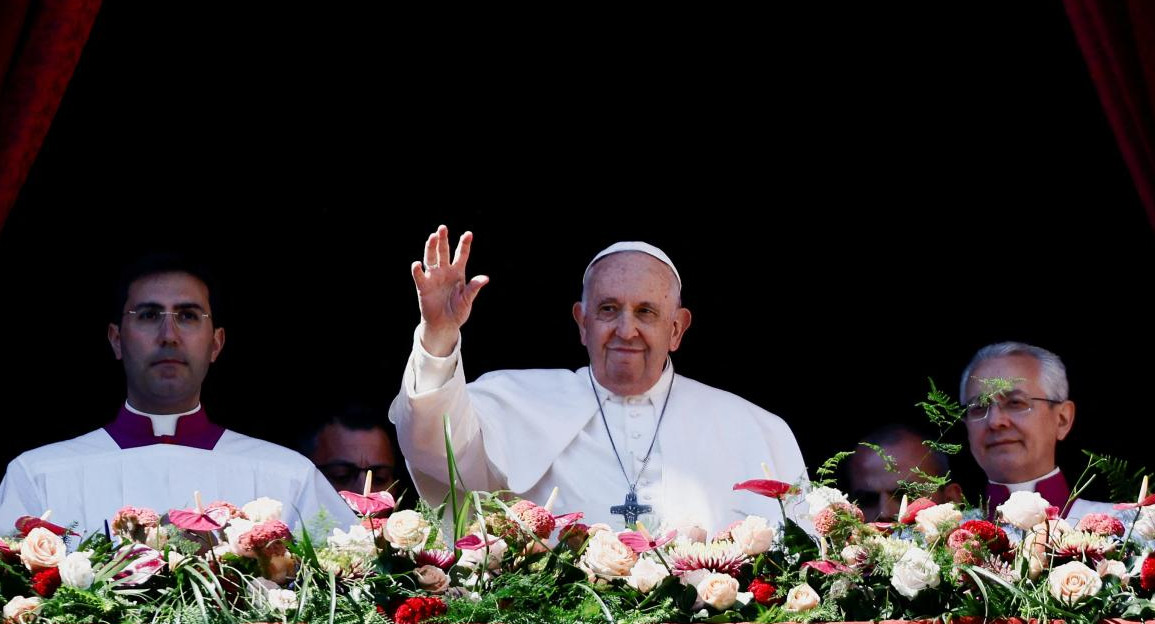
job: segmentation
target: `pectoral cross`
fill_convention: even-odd
[[[636,492],[631,488],[628,492],[622,505],[611,506],[610,510],[611,514],[624,516],[626,526],[635,524],[638,517],[643,514],[650,513],[653,508],[649,505],[638,504]]]

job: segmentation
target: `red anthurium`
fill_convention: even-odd
[[[27,537],[30,532],[35,528],[44,528],[59,536],[64,536],[65,534],[80,535],[64,527],[51,523],[46,520],[33,516],[21,516],[15,522],[15,528],[20,531],[23,536]]]
[[[466,550],[478,550],[489,546],[496,543],[497,539],[490,541],[484,541],[478,534],[471,534],[460,539],[455,542],[454,546],[459,549]]]
[[[808,561],[802,564],[802,568],[813,568],[824,574],[828,575],[837,572],[847,572],[852,571],[846,566],[837,562],[826,560]]]
[[[353,510],[360,516],[378,516],[386,514],[395,507],[394,497],[389,493],[384,491],[374,492],[364,495],[349,491],[339,491],[340,495]]]
[[[748,490],[771,498],[782,499],[787,495],[799,491],[795,487],[787,483],[769,479],[756,479],[738,483],[733,486],[733,490]]]
[[[934,501],[928,498],[923,497],[917,499],[909,504],[903,517],[899,518],[899,522],[903,524],[911,524],[915,522],[917,514],[922,511],[937,505]]]
[[[628,546],[636,553],[642,553],[650,551],[660,547],[672,540],[677,534],[677,530],[671,530],[661,537],[654,538],[645,527],[639,521],[637,524],[638,531],[630,531],[624,532],[618,535],[619,541]]]
[[[1149,506],[1155,503],[1155,493],[1143,499],[1141,502],[1135,503],[1122,503],[1113,505],[1113,509],[1117,510],[1132,509]]]

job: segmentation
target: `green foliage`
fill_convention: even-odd
[[[885,471],[890,472],[896,472],[897,461],[893,456],[886,452],[883,446],[864,441],[858,444],[874,451],[877,456],[883,461]]]
[[[1088,456],[1093,468],[1101,474],[1106,481],[1110,500],[1122,502],[1130,502],[1136,500],[1144,475],[1155,476],[1152,472],[1141,466],[1132,468],[1127,460],[1113,456],[1097,454],[1083,449],[1084,454]]]
[[[956,455],[962,450],[962,445],[960,444],[945,443],[938,441],[925,440],[922,444],[932,450],[947,455]]]
[[[943,432],[958,423],[965,412],[965,408],[962,406],[947,393],[938,389],[933,380],[928,377],[928,382],[931,388],[927,396],[927,400],[915,404],[923,409],[927,418]]]
[[[831,486],[836,480],[837,467],[840,463],[849,456],[853,455],[855,451],[842,451],[827,459],[820,467],[816,469],[815,473],[820,479],[811,482],[814,487]]]
[[[87,591],[61,585],[50,600],[44,602],[39,613],[41,617],[49,621],[69,622],[79,624],[117,624],[128,621],[128,614],[124,603]]]

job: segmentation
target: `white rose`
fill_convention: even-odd
[[[283,613],[296,608],[298,604],[298,599],[296,594],[293,590],[277,588],[277,589],[269,590],[265,597],[273,610]]]
[[[34,612],[40,605],[41,599],[37,597],[24,598],[23,596],[16,596],[5,605],[2,612],[5,622],[21,622],[27,620],[22,616]]]
[[[811,517],[815,516],[825,508],[835,503],[842,503],[849,504],[847,497],[840,491],[834,488],[826,487],[820,487],[811,491],[805,498],[809,508],[808,512]]]
[[[1072,604],[1084,598],[1095,595],[1102,588],[1102,582],[1098,574],[1081,562],[1073,561],[1052,569],[1047,581],[1051,595],[1059,601]]]
[[[90,559],[92,551],[78,551],[66,556],[58,567],[62,584],[69,587],[80,589],[88,589],[94,582],[94,574]]]
[[[962,513],[952,504],[948,503],[926,508],[915,515],[916,529],[923,533],[927,541],[933,543],[944,533],[948,533],[960,524],[962,520]]]
[[[626,583],[643,593],[647,593],[660,583],[669,573],[666,567],[647,558],[639,558],[630,571],[630,575],[627,579]]]
[[[910,548],[898,561],[892,570],[891,583],[899,593],[908,598],[913,599],[923,589],[937,587],[940,582],[940,568],[926,551],[919,548]]]
[[[705,543],[707,535],[707,530],[695,522],[688,522],[678,526],[676,529],[678,532],[678,537],[694,543]]]
[[[1104,559],[1098,563],[1096,571],[1101,578],[1108,576],[1114,576],[1124,581],[1124,584],[1128,579],[1127,568],[1123,561]]]
[[[496,570],[500,568],[502,558],[508,547],[507,542],[492,535],[486,535],[484,541],[492,543],[487,547],[483,546],[475,550],[462,550],[457,564],[466,568],[476,568],[485,560],[487,569]]]
[[[333,534],[326,539],[330,548],[337,552],[348,553],[357,555],[374,556],[377,552],[374,535],[361,524],[353,524],[347,533],[338,528],[333,529]]]
[[[736,602],[739,585],[736,579],[726,574],[716,573],[710,573],[697,583],[696,588],[700,600],[720,611],[724,610],[732,606]]]
[[[1155,540],[1155,507],[1150,506],[1141,508],[1139,517],[1134,524],[1132,531],[1133,535],[1145,540]]]
[[[57,567],[65,557],[67,549],[62,539],[47,529],[42,527],[33,528],[20,545],[20,557],[25,566],[32,572],[36,572],[46,569]]]
[[[394,545],[401,549],[414,549],[424,544],[428,535],[429,525],[422,515],[412,510],[404,510],[391,514],[386,523],[386,529]]]
[[[449,586],[450,580],[447,574],[437,566],[431,565],[423,565],[414,570],[419,586],[426,591],[437,594],[444,593]]]
[[[731,539],[746,555],[755,556],[767,552],[775,539],[775,530],[769,526],[765,518],[758,516],[748,516],[745,520],[731,530]]]
[[[1012,493],[1006,502],[996,508],[1003,521],[1025,531],[1047,520],[1047,509],[1051,504],[1036,492],[1017,491]]]
[[[638,556],[630,547],[622,543],[614,533],[601,531],[595,534],[588,541],[581,562],[590,573],[602,576],[626,576],[637,561]]]
[[[867,562],[869,555],[867,549],[860,545],[848,545],[842,549],[840,554],[843,561],[848,566],[857,568],[863,566]]]
[[[270,520],[282,520],[283,503],[267,497],[261,497],[246,504],[242,507],[242,511],[249,520],[257,524]]]
[[[797,612],[806,611],[814,608],[818,606],[820,602],[820,598],[816,591],[806,583],[795,586],[789,590],[785,604],[784,609]]]

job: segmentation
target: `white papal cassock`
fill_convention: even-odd
[[[403,386],[389,410],[405,457],[421,496],[437,505],[449,491],[442,414],[449,414],[456,459],[467,489],[505,490],[543,505],[556,485],[560,490],[553,513],[585,512],[584,523],[605,522],[618,531],[624,527],[623,516],[610,514],[610,507],[623,503],[628,486],[606,432],[587,368],[568,370],[509,370],[492,372],[467,385],[460,357],[460,335],[454,353],[442,358],[431,355],[420,345],[419,328],[403,379]],[[640,519],[649,526],[697,523],[712,532],[754,513],[776,522],[781,516],[778,502],[747,491],[732,491],[735,482],[764,478],[761,463],[769,464],[774,479],[793,483],[807,479],[803,457],[789,426],[780,418],[735,395],[676,374],[669,362],[657,384],[642,396],[621,397],[596,384],[606,421],[631,483],[636,479],[639,503],[653,506],[653,513]],[[647,468],[638,475],[669,391],[669,403]],[[786,509],[792,517],[801,511]]]

